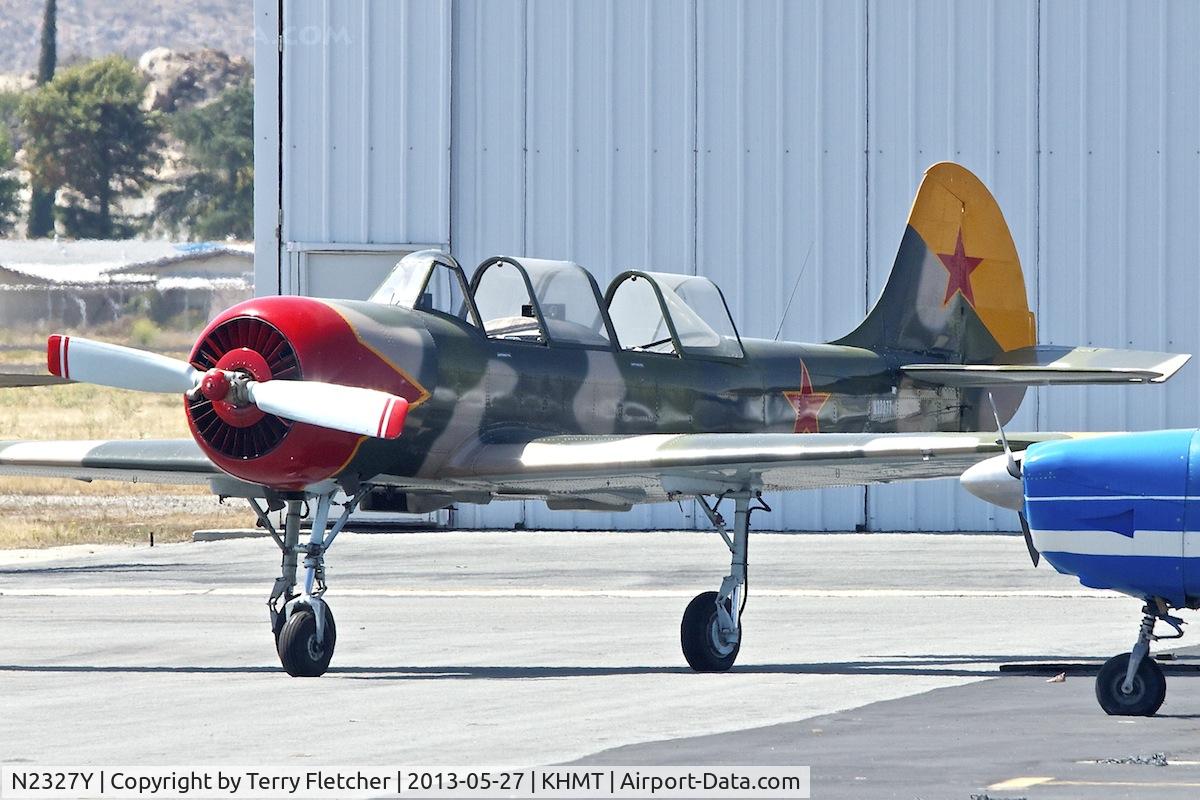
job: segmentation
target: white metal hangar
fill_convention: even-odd
[[[495,252],[576,260],[604,281],[631,265],[708,275],[723,287],[743,335],[772,337],[782,320],[784,338],[822,342],[849,331],[874,301],[890,268],[923,168],[942,159],[962,162],[988,184],[1004,209],[1022,259],[1042,342],[1200,352],[1196,314],[1200,285],[1200,4],[1187,0],[1140,4],[1083,0],[762,0],[256,0],[256,279],[258,291],[362,297],[399,255],[421,245],[447,248],[468,268]],[[758,523],[767,529],[967,530],[1010,528],[1016,523],[945,482],[929,485],[840,490],[769,498],[776,511]],[[1192,365],[1164,387],[1046,389],[1029,394],[1013,428],[1100,430],[1196,425],[1200,367]],[[704,522],[690,507],[650,507],[623,514],[551,512],[536,503],[498,503],[457,513],[462,526],[685,527]],[[783,308],[798,279],[799,291],[785,320]]]

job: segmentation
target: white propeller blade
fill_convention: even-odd
[[[147,392],[184,393],[195,387],[203,375],[186,362],[142,350],[58,334],[49,337],[47,346],[48,368],[52,374],[68,379],[88,383]]]
[[[205,395],[214,400],[224,399],[230,388],[231,373],[215,370],[206,373],[195,369],[188,363],[138,349],[56,334],[48,339],[48,367],[52,374],[76,381],[139,391],[183,394],[200,386]],[[320,382],[278,380],[262,382],[250,381],[245,386],[249,401],[263,411],[290,420],[372,437],[394,439],[401,434],[409,403],[404,398],[380,391]]]
[[[250,382],[247,387],[251,401],[261,410],[287,419],[351,433],[393,440],[401,434],[408,409],[408,400],[382,391],[319,382],[278,380],[265,382]]]

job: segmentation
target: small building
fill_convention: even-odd
[[[188,312],[209,315],[253,293],[253,248],[248,243],[181,243],[134,240],[0,240],[0,323],[4,327],[38,330],[50,327],[82,328],[114,321],[133,309],[161,323]]]

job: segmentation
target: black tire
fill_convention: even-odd
[[[1155,660],[1146,655],[1141,662],[1135,675],[1132,691],[1127,694],[1122,691],[1131,654],[1125,653],[1110,658],[1102,667],[1096,679],[1095,693],[1101,707],[1108,715],[1129,716],[1152,716],[1158,711],[1164,701],[1166,693],[1166,680],[1161,668]]]
[[[316,638],[316,621],[312,608],[306,604],[296,607],[283,625],[278,637],[277,651],[282,665],[288,674],[294,677],[318,677],[327,671],[336,643],[336,626],[331,609],[325,604],[326,623],[324,644],[318,645]]]
[[[739,641],[731,647],[718,643],[717,610],[716,604],[718,593],[711,591],[696,596],[685,609],[681,625],[681,645],[684,656],[691,668],[698,672],[726,672],[732,667],[740,650],[742,627],[739,619]]]

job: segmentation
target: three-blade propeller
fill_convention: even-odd
[[[195,369],[187,362],[132,348],[63,335],[51,335],[47,347],[48,368],[51,373],[66,379],[118,388],[160,393],[199,393],[211,401],[254,406],[264,412],[290,420],[355,434],[387,439],[397,438],[402,431],[409,404],[405,398],[378,390],[303,380],[256,381],[243,373],[216,369],[205,371]]]

